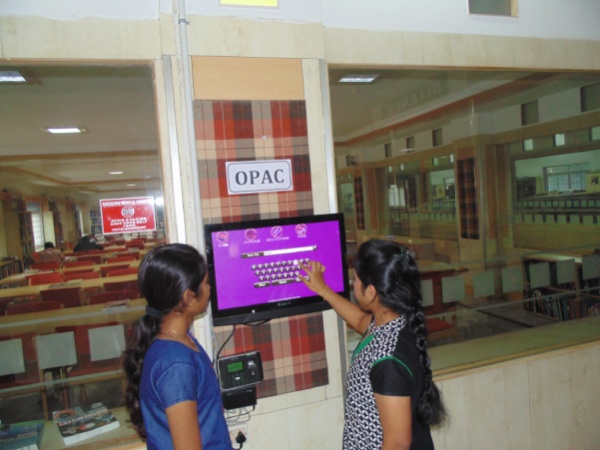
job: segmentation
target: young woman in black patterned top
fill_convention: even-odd
[[[403,247],[391,241],[370,240],[360,246],[354,266],[355,275],[354,292],[357,304],[348,301],[331,290],[325,282],[325,267],[316,260],[303,267],[307,274],[303,281],[312,291],[322,296],[343,319],[363,337],[353,355],[348,375],[343,450],[396,449],[434,449],[429,426],[442,424],[446,416],[440,393],[433,382],[426,346],[427,333],[420,289],[419,274],[415,260]]]

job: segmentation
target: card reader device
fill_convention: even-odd
[[[218,373],[222,391],[223,407],[228,410],[256,405],[256,384],[263,380],[263,372],[260,352],[256,351],[249,352],[218,358],[217,363]]]

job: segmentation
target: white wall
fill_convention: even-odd
[[[407,31],[530,37],[557,39],[585,39],[596,40],[600,39],[600,29],[597,25],[597,21],[600,16],[600,2],[593,0],[523,0],[519,1],[519,16],[515,18],[468,15],[468,0],[421,0],[417,2],[410,0],[370,0],[322,0],[323,8],[323,24],[327,27],[364,29],[378,31],[400,30]]]
[[[416,2],[409,0],[302,0],[279,0],[279,9],[218,6],[218,0],[202,1],[186,0],[185,5],[188,14],[213,16],[276,20],[294,23],[322,23],[325,27],[362,29],[377,31],[407,31],[441,33],[475,34],[499,36],[534,37],[552,39],[571,39],[600,40],[600,28],[596,25],[600,15],[600,2],[593,0],[530,0],[518,2],[518,17],[498,17],[468,14],[468,0],[423,0]],[[135,19],[140,20],[157,19],[160,12],[170,12],[173,0],[149,0],[133,2],[124,2],[120,0],[107,0],[100,2],[89,0],[30,0],[26,1],[0,0],[1,15],[33,15],[62,20],[73,20],[84,17],[110,18],[122,20]]]

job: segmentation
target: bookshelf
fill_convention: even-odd
[[[54,228],[55,244],[57,248],[63,249],[64,243],[64,232],[62,223],[61,218],[61,214],[59,210],[55,201],[49,201],[49,209],[52,213]]]
[[[11,257],[5,257],[0,262],[0,280],[1,280],[15,274],[23,272],[24,268],[23,267],[23,259],[15,259]]]
[[[33,229],[31,213],[26,210],[26,205],[24,199],[12,197],[10,200],[5,201],[5,224],[8,256],[27,261],[34,250]]]
[[[524,297],[530,300],[523,303],[524,309],[529,312],[559,321],[572,320],[590,316],[600,315],[600,299],[599,290],[593,288],[598,286],[598,280],[584,280],[582,276],[581,259],[562,255],[538,255],[524,259],[527,287],[524,291]],[[540,273],[542,279],[544,286],[540,285]],[[548,279],[543,281],[544,275],[548,274]],[[548,270],[543,266],[547,266]]]
[[[99,209],[93,209],[89,211],[90,221],[90,227],[91,233],[96,234],[102,234],[101,214]]]

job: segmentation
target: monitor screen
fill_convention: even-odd
[[[292,315],[325,310],[329,308],[326,302],[307,288],[299,278],[305,273],[298,266],[314,259],[326,265],[325,279],[330,288],[344,296],[348,296],[348,273],[346,264],[344,223],[342,213],[299,217],[248,221],[231,223],[205,225],[206,252],[211,286],[211,308],[214,325],[222,325],[253,322]]]

